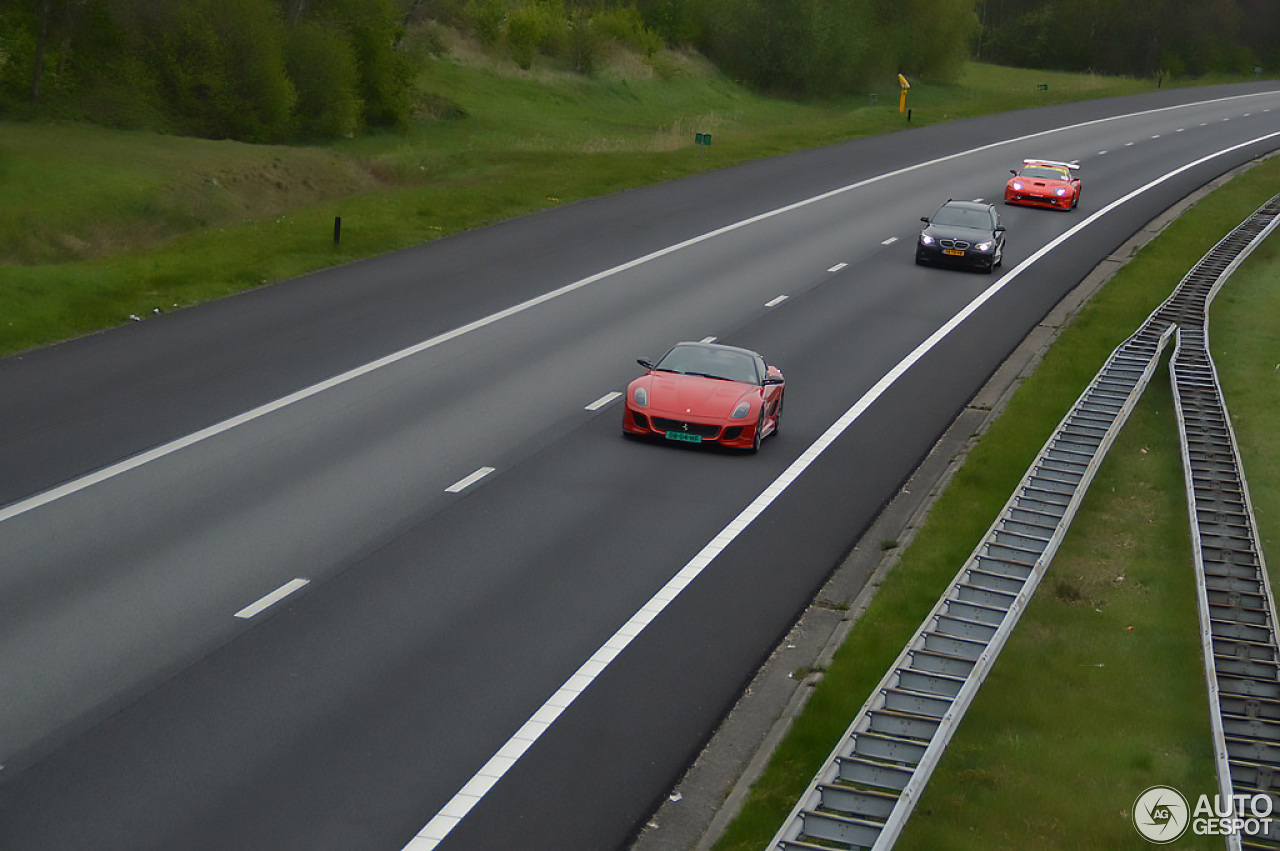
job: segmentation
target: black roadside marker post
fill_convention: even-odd
[[[334,222],[333,241],[335,245],[338,245],[340,241],[341,225],[341,216],[335,216]]]

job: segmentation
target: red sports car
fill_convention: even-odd
[[[631,382],[626,391],[622,426],[624,434],[659,436],[669,440],[694,443],[711,443],[754,451],[759,449],[763,438],[778,431],[786,382],[777,367],[768,365],[759,354],[746,349],[714,343],[680,342],[655,364],[643,359],[638,361],[648,372]]]
[[[1006,183],[1004,203],[1047,207],[1064,210],[1073,209],[1079,202],[1081,191],[1081,181],[1074,175],[1080,164],[1046,160],[1026,159],[1021,171],[1010,171],[1014,176]]]

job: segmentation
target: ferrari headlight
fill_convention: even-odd
[[[747,400],[743,400],[738,403],[730,414],[730,419],[740,419],[746,417],[751,408],[751,403]]]
[[[638,406],[647,406],[648,402],[647,395],[647,389],[641,385],[635,388],[633,395],[633,402]]]
[[[993,247],[993,241],[985,241],[976,244],[974,248],[980,252],[986,253],[991,251]]]
[[[1014,181],[1012,184],[1012,189],[1015,191],[1022,191],[1024,187],[1022,183],[1018,181]]]
[[[1066,195],[1068,191],[1065,187],[1061,187],[1055,190],[1055,194],[1060,197],[1062,197]]]
[[[921,233],[920,238],[920,243],[927,246],[929,245],[933,245],[935,241],[933,237],[925,233]]]

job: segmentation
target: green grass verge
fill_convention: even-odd
[[[952,741],[897,849],[1145,848],[1128,819],[1137,795],[1152,784],[1172,785],[1190,796],[1215,791],[1182,471],[1167,369],[1158,373],[1107,458],[1044,581]],[[764,847],[844,730],[996,516],[1043,443],[1116,345],[1129,336],[1211,247],[1280,188],[1280,157],[1263,163],[1207,196],[1144,249],[1084,307],[971,452],[855,626],[735,821],[715,847],[718,851],[756,851]],[[1280,246],[1273,237],[1238,271],[1215,301],[1211,339],[1231,413],[1238,431],[1265,545],[1273,548],[1280,525],[1280,350],[1273,324],[1280,306]],[[1221,847],[1222,841],[1186,835],[1177,847]]]
[[[424,115],[405,135],[373,135],[316,147],[268,146],[161,136],[78,125],[0,122],[0,356],[223,295],[429,240],[534,210],[790,151],[906,128],[893,80],[877,93],[823,103],[799,103],[755,95],[689,57],[668,53],[648,64],[624,56],[593,79],[536,69],[529,73],[473,53],[460,41],[448,56],[425,60],[416,86]],[[1055,102],[1151,90],[1149,81],[1026,71],[971,63],[960,81],[949,85],[915,84],[908,95],[914,125]],[[711,147],[694,145],[696,132],[713,133]],[[340,246],[331,241],[337,215],[343,222]]]

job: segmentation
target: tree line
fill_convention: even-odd
[[[1248,74],[1256,68],[1274,71],[1280,64],[1280,5],[1273,0],[1141,0],[981,0],[977,8],[981,22],[980,37],[975,46],[975,57],[995,63],[1057,70],[1139,76],[1195,77],[1213,73]]]
[[[1273,0],[892,0],[5,0],[0,6],[0,114],[62,117],[190,135],[260,142],[335,138],[379,127],[404,127],[414,114],[413,82],[422,61],[406,47],[406,26],[428,33],[432,21],[456,28],[527,69],[537,60],[589,75],[612,46],[622,45],[651,57],[664,46],[696,48],[731,76],[759,90],[795,97],[818,97],[873,90],[904,72],[908,77],[950,82],[969,58],[1026,67],[1134,75],[1196,75],[1280,66],[1280,2]]]
[[[256,142],[349,135],[364,127],[403,125],[409,116],[410,64],[395,45],[400,31],[399,0],[8,0],[0,9],[0,112],[86,119],[122,127],[136,127],[211,138],[230,138]]]

